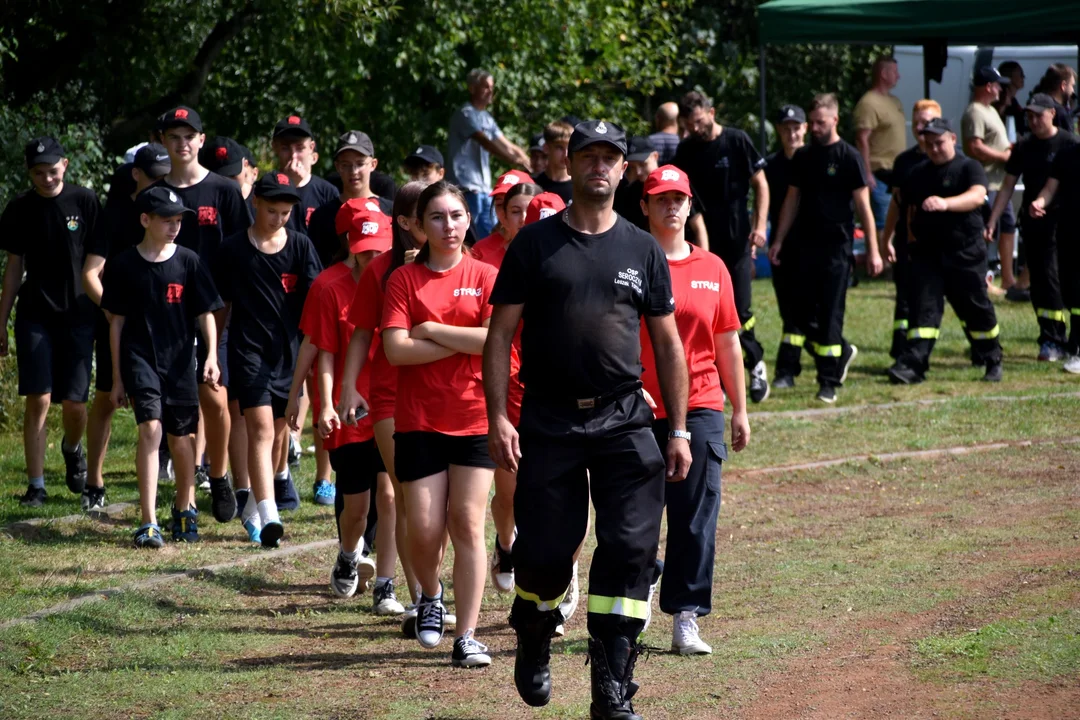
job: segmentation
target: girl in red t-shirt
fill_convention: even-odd
[[[684,482],[666,484],[665,495],[668,531],[660,594],[660,610],[674,616],[672,650],[681,654],[711,654],[711,647],[700,639],[696,618],[710,613],[717,516],[720,510],[721,463],[727,457],[724,441],[724,388],[728,391],[732,406],[732,450],[741,451],[749,440],[741,350],[737,332],[740,327],[729,273],[719,257],[688,244],[684,235],[692,194],[685,173],[671,165],[658,168],[646,178],[641,206],[650,223],[650,229],[668,258],[676,309],[675,317],[687,360],[689,384],[687,425],[693,462]],[[648,398],[659,397],[660,390],[650,338],[643,325],[641,336],[644,389]],[[653,425],[655,436],[666,443],[669,429],[664,409],[649,400],[657,417]]]
[[[415,626],[421,646],[432,648],[439,644],[444,628],[439,552],[444,533],[448,530],[455,549],[454,571],[456,600],[462,633],[455,640],[451,663],[460,668],[491,664],[485,647],[474,639],[484,585],[486,504],[495,466],[487,452],[487,416],[481,376],[481,358],[491,312],[488,300],[496,274],[494,268],[467,255],[462,245],[471,220],[462,191],[448,182],[438,182],[425,189],[417,202],[417,216],[428,240],[413,263],[394,270],[386,287],[386,299],[381,325],[384,348],[389,362],[400,369],[395,409],[395,471],[404,488],[410,555],[422,590]]]

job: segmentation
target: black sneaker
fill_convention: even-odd
[[[1003,378],[1003,367],[1001,361],[997,362],[991,363],[986,366],[986,371],[982,379],[983,382],[1001,382]]]
[[[473,637],[473,632],[470,628],[466,633],[455,640],[451,661],[453,667],[466,668],[485,667],[491,664],[491,657],[487,654],[488,648]]]
[[[237,506],[236,517],[242,520],[241,516],[246,505],[250,493],[250,489],[246,488],[235,490],[236,508]]]
[[[275,501],[279,512],[296,510],[300,504],[299,496],[292,477],[291,471],[289,471],[285,478],[279,479],[275,477],[274,484]]]
[[[219,478],[209,478],[212,503],[212,514],[216,521],[220,523],[230,522],[237,514],[237,500],[228,477]]]
[[[851,366],[858,354],[858,347],[849,344],[841,355],[841,364],[842,370],[840,379],[840,383],[843,384],[846,380]]]
[[[793,376],[787,375],[777,375],[772,383],[772,387],[778,389],[792,389],[795,385],[795,381]]]
[[[85,452],[81,443],[72,451],[68,451],[61,446],[62,452],[66,467],[66,482],[70,491],[75,494],[81,494],[85,486],[87,478],[87,464]]]
[[[767,366],[763,360],[757,363],[751,371],[750,388],[750,398],[752,402],[757,403],[762,402],[768,398],[770,390],[767,375]]]
[[[914,370],[908,367],[898,364],[896,364],[886,370],[892,384],[899,384],[908,385],[921,383],[924,379],[921,375]]]
[[[200,465],[195,468],[195,485],[197,489],[209,491],[211,487],[208,468]]]
[[[39,507],[43,504],[47,497],[47,493],[45,488],[37,488],[29,485],[26,492],[20,499],[20,505],[26,507]]]
[[[496,590],[502,593],[508,593],[514,591],[515,579],[513,561],[511,552],[503,549],[500,543],[498,535],[496,535],[490,566],[490,573],[492,584]]]
[[[837,396],[836,388],[829,386],[821,386],[816,396],[817,400],[829,404],[835,404]]]
[[[105,498],[105,487],[92,487],[88,486],[83,490],[81,500],[81,507],[83,511],[91,512],[104,510],[107,504]]]
[[[275,548],[280,547],[280,542],[283,536],[284,532],[283,524],[279,521],[271,521],[263,525],[260,534],[260,542],[263,547],[270,548]]]
[[[442,639],[445,627],[443,615],[444,609],[440,598],[430,598],[422,593],[417,607],[416,636],[421,646],[431,649],[438,646]]]
[[[1019,288],[1014,285],[1006,290],[1005,295],[1006,300],[1013,302],[1018,302],[1025,303],[1030,302],[1031,296],[1031,292],[1029,288]]]

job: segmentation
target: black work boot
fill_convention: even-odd
[[[618,636],[608,641],[611,648],[606,648],[601,640],[589,639],[589,662],[591,662],[592,702],[590,709],[591,720],[642,720],[642,717],[634,712],[631,701],[638,688],[637,684],[633,682],[632,675],[639,649],[630,639],[624,636]]]
[[[525,703],[533,707],[545,706],[551,698],[550,645],[556,628],[564,620],[558,610],[540,612],[533,604],[519,598],[513,603],[509,624],[516,630],[517,642],[514,676],[515,685],[520,696]]]

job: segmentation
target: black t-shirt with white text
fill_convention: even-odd
[[[1005,168],[1006,173],[1022,179],[1024,187],[1020,217],[1022,223],[1028,218],[1027,209],[1031,202],[1038,197],[1048,178],[1055,157],[1066,147],[1080,143],[1080,138],[1069,132],[1059,131],[1054,136],[1044,139],[1039,139],[1033,134],[1026,135],[1019,140],[1013,149]],[[1058,204],[1056,196],[1055,202],[1051,203],[1049,210],[1056,210]]]
[[[182,204],[194,213],[184,213],[180,232],[176,239],[177,244],[195,251],[203,263],[212,267],[217,250],[224,238],[247,229],[253,223],[239,186],[233,181],[210,171],[202,181],[184,188],[178,188],[171,185],[164,178],[159,181],[161,185],[174,191]]]
[[[101,208],[97,197],[91,190],[65,182],[59,194],[51,198],[44,198],[33,189],[21,193],[8,203],[0,219],[0,249],[23,258],[26,277],[19,291],[19,313],[28,318],[38,318],[75,309],[84,294],[81,277],[87,247],[100,230]]]
[[[246,230],[228,237],[222,244],[213,267],[213,277],[223,300],[231,305],[228,348],[230,383],[240,387],[256,388],[269,387],[274,394],[283,397],[288,395],[299,346],[299,321],[310,285],[323,268],[308,237],[287,229],[287,239],[280,251],[268,255],[255,248]]]
[[[573,184],[571,178],[564,181],[555,181],[551,179],[545,171],[540,173],[533,177],[534,182],[542,188],[546,192],[550,192],[559,195],[568,206],[572,200]]]
[[[564,212],[524,227],[509,246],[489,301],[493,304],[523,304],[522,362],[521,377],[530,394],[564,399],[593,397],[635,388],[641,377],[640,321],[642,316],[663,316],[675,311],[668,262],[655,239],[619,216],[611,229],[595,236],[576,232],[564,222]]]
[[[309,234],[309,226],[312,215],[319,208],[325,205],[335,204],[335,209],[340,206],[339,191],[330,183],[318,176],[312,175],[307,183],[300,187],[296,188],[301,199],[294,207],[286,227],[294,230],[303,234]]]
[[[927,212],[921,208],[926,198],[933,196],[948,198],[961,195],[977,184],[988,188],[987,176],[982,164],[970,158],[958,155],[945,164],[937,165],[929,161],[918,165],[901,188],[901,196],[908,209],[913,250],[945,250],[956,249],[975,243],[980,245],[983,241],[984,219],[982,206],[967,212]]]
[[[307,233],[323,266],[328,267],[335,262],[341,259],[339,255],[344,247],[336,231],[336,218],[342,204],[340,197],[335,195],[334,202],[325,204],[317,209],[312,213]],[[393,208],[393,202],[383,197],[371,197],[367,206],[369,210],[377,210],[387,216],[392,218]]]
[[[735,128],[725,127],[717,138],[707,141],[689,137],[680,143],[672,163],[687,173],[695,199],[703,211],[711,249],[727,248],[734,249],[748,249],[750,226],[750,218],[747,204],[751,178],[767,164],[746,133]]]
[[[152,262],[145,259],[135,246],[122,250],[106,262],[103,280],[102,308],[124,318],[120,341],[119,361],[122,379],[129,394],[136,395],[142,390],[153,389],[161,391],[164,404],[189,406],[198,404],[194,341],[198,332],[196,320],[200,315],[220,309],[223,305],[207,268],[193,251],[177,246],[172,257],[161,262]],[[106,368],[98,368],[98,373],[112,371]]]
[[[854,231],[853,192],[866,185],[862,159],[858,151],[846,141],[840,140],[828,145],[812,143],[797,150],[793,158],[790,185],[800,190],[798,220],[801,242],[810,245],[851,245]]]

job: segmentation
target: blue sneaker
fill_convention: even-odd
[[[136,548],[149,548],[158,549],[163,547],[164,541],[160,527],[154,523],[148,523],[143,525],[134,533],[133,540]]]
[[[289,511],[298,509],[300,505],[299,497],[290,470],[284,479],[275,478],[274,483],[274,487],[275,501],[279,512],[284,511]]]
[[[250,542],[257,544],[261,544],[261,536],[262,526],[249,519],[248,521],[244,521],[243,524],[244,528],[247,532]]]
[[[184,511],[177,511],[175,507],[172,510],[172,533],[174,542],[187,542],[191,543],[199,541],[197,522],[198,511],[194,508],[190,508]]]
[[[335,504],[336,492],[336,486],[327,480],[322,479],[315,482],[313,488],[314,502],[319,505],[333,506]]]
[[[278,522],[271,522],[264,525],[260,534],[260,542],[263,547],[272,548],[276,548],[280,546],[280,541],[284,532],[282,523]]]

